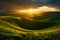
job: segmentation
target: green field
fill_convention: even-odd
[[[15,16],[11,15],[5,16],[7,15],[3,16],[4,15],[0,16],[0,40],[60,40],[60,19],[57,17],[59,17],[58,14],[56,18],[55,15],[52,19],[51,15],[45,19],[43,20],[32,20],[19,16],[13,15]],[[53,20],[53,18],[54,18],[54,19]],[[58,18],[58,19],[57,20],[57,18]]]

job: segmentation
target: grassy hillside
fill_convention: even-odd
[[[20,16],[13,16],[13,15],[6,16],[5,14],[4,16],[2,15],[2,16],[0,16],[0,38],[1,40],[60,40],[60,19],[59,19],[60,17],[55,12],[54,15],[57,15],[57,16],[54,16],[52,17],[52,16],[50,16],[49,17],[47,16],[47,19],[43,19],[42,21],[41,19],[37,20],[34,19],[34,20],[31,20]],[[49,14],[49,15],[52,15],[52,14]],[[59,15],[60,13],[58,13]],[[52,12],[53,13],[53,12]],[[57,17],[58,16],[58,17]],[[59,17],[59,18],[58,17]]]

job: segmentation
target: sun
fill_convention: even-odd
[[[32,13],[36,11],[32,9],[28,9],[30,10],[27,10],[27,12]]]
[[[43,7],[34,8],[36,9],[31,8],[23,10],[19,10],[16,12],[23,13],[29,13],[27,14],[31,13],[29,14],[39,13],[50,12],[55,11],[59,11],[55,8],[54,8],[46,6],[41,6]]]
[[[42,6],[43,7],[32,8],[21,10],[17,10],[17,12],[16,10],[17,14],[22,15],[28,17],[40,16],[45,15],[43,13],[47,12],[51,12],[60,11],[60,10],[58,10],[55,8],[54,7]]]
[[[18,10],[19,13],[27,13],[32,14],[38,11],[39,10],[33,9],[28,9],[24,10]]]

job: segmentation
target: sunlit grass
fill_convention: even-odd
[[[24,35],[22,34],[26,35],[25,38],[22,39],[25,40],[29,38],[27,37],[33,37],[34,35],[34,37],[39,36],[42,38],[44,38],[41,36],[48,37],[51,35],[59,34],[60,30],[59,32],[60,28],[60,24],[56,25],[55,26],[55,27],[50,28],[42,30],[30,30],[24,29],[20,27],[16,24],[15,23],[16,22],[11,21],[14,23],[9,23],[8,21],[5,21],[9,19],[11,20],[15,18],[18,18],[16,19],[21,20],[20,17],[7,16],[0,16],[0,34],[4,34],[6,36],[22,36],[20,34]],[[6,19],[6,20],[2,20],[5,19]],[[12,19],[10,19],[10,18],[11,18]],[[3,31],[2,32],[2,30],[3,30]],[[29,35],[30,35],[31,36],[29,36]],[[34,38],[32,38],[32,39],[33,39]],[[36,38],[36,40],[37,40],[37,39]]]

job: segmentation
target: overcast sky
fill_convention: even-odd
[[[28,5],[34,6],[35,7],[35,6],[41,6],[41,5],[44,6],[44,5],[50,5],[58,8],[60,8],[60,0],[0,0],[0,9],[8,9],[14,5],[16,5],[16,6],[18,5],[18,6],[23,6],[23,7]],[[34,6],[34,5],[36,5]],[[24,5],[24,6],[23,6]],[[14,7],[15,7],[15,6]]]

